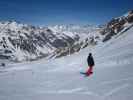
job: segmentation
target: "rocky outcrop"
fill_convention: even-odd
[[[116,18],[114,18],[109,22],[107,23],[105,27],[100,33],[106,37],[103,39],[103,43],[104,42],[108,40],[111,39],[112,36],[116,35],[121,32],[125,30],[130,27],[133,23],[133,11],[129,11],[126,15]]]

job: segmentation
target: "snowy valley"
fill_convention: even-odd
[[[7,25],[8,22],[0,24],[1,28],[0,37],[1,44],[0,49],[1,55],[6,56],[5,51],[6,50],[8,56],[12,58],[11,61],[15,61],[13,60],[16,59],[21,61],[36,57],[41,57],[38,55],[42,54],[44,58],[30,62],[14,63],[16,62],[9,63],[4,67],[0,67],[0,100],[63,100],[120,100],[131,100],[133,97],[133,59],[133,12],[131,11],[125,15],[117,18],[112,19],[106,26],[100,27],[88,26],[84,27],[74,26],[60,26],[60,25],[41,28],[33,27],[21,24],[17,24],[16,22],[12,22]],[[94,73],[89,77],[83,77],[79,72],[86,71],[88,66],[86,61],[89,51],[93,54],[95,61]],[[28,41],[24,41],[28,39],[31,44],[25,45],[32,48],[33,44],[33,48],[28,49],[24,46]],[[61,50],[67,48],[67,54],[61,53],[60,49]],[[77,47],[74,47],[74,53],[72,53],[72,46],[83,43]],[[9,28],[11,32],[7,33]],[[60,57],[60,54],[66,55]],[[7,27],[8,28],[4,28],[6,23]],[[17,33],[20,31],[20,34]]]
[[[98,33],[99,32],[100,28],[92,26],[88,26],[70,25],[59,25],[53,26],[41,27],[24,24],[14,21],[8,21],[6,22],[1,22],[0,25],[0,53],[1,57],[0,59],[6,59],[10,61],[20,62],[23,61],[29,61],[36,60],[41,58],[45,58],[49,59],[54,58],[65,56],[72,53],[80,51],[80,49],[81,49],[88,46],[90,44],[96,44],[96,43],[100,37],[99,38],[100,35]],[[95,33],[97,33],[98,34],[92,35]]]

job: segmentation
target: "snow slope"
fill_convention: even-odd
[[[70,56],[63,57],[55,60],[43,61],[45,60],[36,61],[31,63],[15,64],[10,64],[5,68],[0,68],[0,100],[75,100],[131,100],[133,97],[133,66],[133,51],[132,53],[133,47],[133,36],[132,31],[133,33],[133,27],[119,37],[114,37],[109,41],[107,43],[101,44],[95,47],[96,48],[88,47],[81,51]],[[78,73],[81,71],[85,71],[87,68],[86,59],[89,52],[93,52],[96,64],[94,68],[94,74],[89,77],[84,77]]]

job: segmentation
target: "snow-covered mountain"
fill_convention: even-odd
[[[52,30],[55,34],[58,34],[63,35],[63,34],[70,37],[77,37],[77,40],[79,41],[77,41],[72,44],[68,43],[68,46],[66,48],[62,48],[58,50],[59,54],[56,54],[56,57],[58,57],[74,53],[75,52],[77,52],[84,48],[88,46],[92,46],[97,44],[99,41],[100,43],[102,38],[100,37],[103,36],[99,34],[99,30],[100,31],[103,29],[97,26],[91,25],[75,25],[71,24],[69,25],[61,25],[49,26],[48,28]]]
[[[47,59],[60,57],[72,54],[79,51],[84,48],[88,46],[94,46],[103,42],[105,42],[111,39],[119,36],[124,33],[132,27],[133,27],[133,11],[131,11],[126,14],[117,18],[114,18],[109,22],[105,25],[101,27],[92,25],[72,25],[74,24],[66,25],[57,25],[53,26],[41,27],[24,24],[14,21],[8,21],[0,22],[0,59],[6,59],[14,61],[20,61],[35,60],[41,58],[47,58]]]
[[[114,18],[106,24],[104,29],[100,32],[103,36],[104,34],[103,42],[110,40],[113,36],[123,34],[124,33],[133,26],[133,10],[130,11],[124,15],[117,18]]]
[[[102,43],[98,45],[93,48],[88,47],[72,55],[63,57],[58,59],[51,59],[47,61],[43,59],[33,62],[28,62],[17,64],[16,63],[12,64],[8,63],[6,67],[0,69],[0,100],[132,100],[133,96],[133,40],[133,26],[124,33],[116,37],[118,38],[113,38],[109,41]],[[86,71],[88,67],[86,60],[89,52],[92,52],[95,62],[94,70],[93,74],[89,77],[85,77],[80,74],[80,71]]]
[[[94,35],[90,33],[96,33],[94,32],[100,29],[93,26],[87,26],[82,27],[74,25],[61,25],[45,27],[40,27],[24,24],[19,23],[15,21],[9,21],[5,22],[0,22],[0,58],[3,59],[9,59],[14,61],[33,60],[38,59],[43,57],[47,57],[49,58],[54,57],[58,57],[70,54],[78,51],[82,48],[86,47],[89,44],[87,43],[93,44],[97,42],[93,39],[94,37]]]
[[[97,39],[99,35],[100,37],[99,32],[102,28],[98,27],[99,26],[89,25],[77,25],[71,24],[69,25],[61,25],[49,26],[48,28],[55,32],[56,33],[62,33],[67,35],[71,37],[75,36],[75,35],[79,36],[79,40],[82,41],[88,38],[89,36],[89,38],[94,37],[94,40],[97,36]],[[97,40],[98,42],[98,39]]]

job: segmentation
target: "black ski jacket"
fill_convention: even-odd
[[[94,60],[92,56],[88,56],[87,60],[88,64],[88,66],[94,66],[95,65]]]

